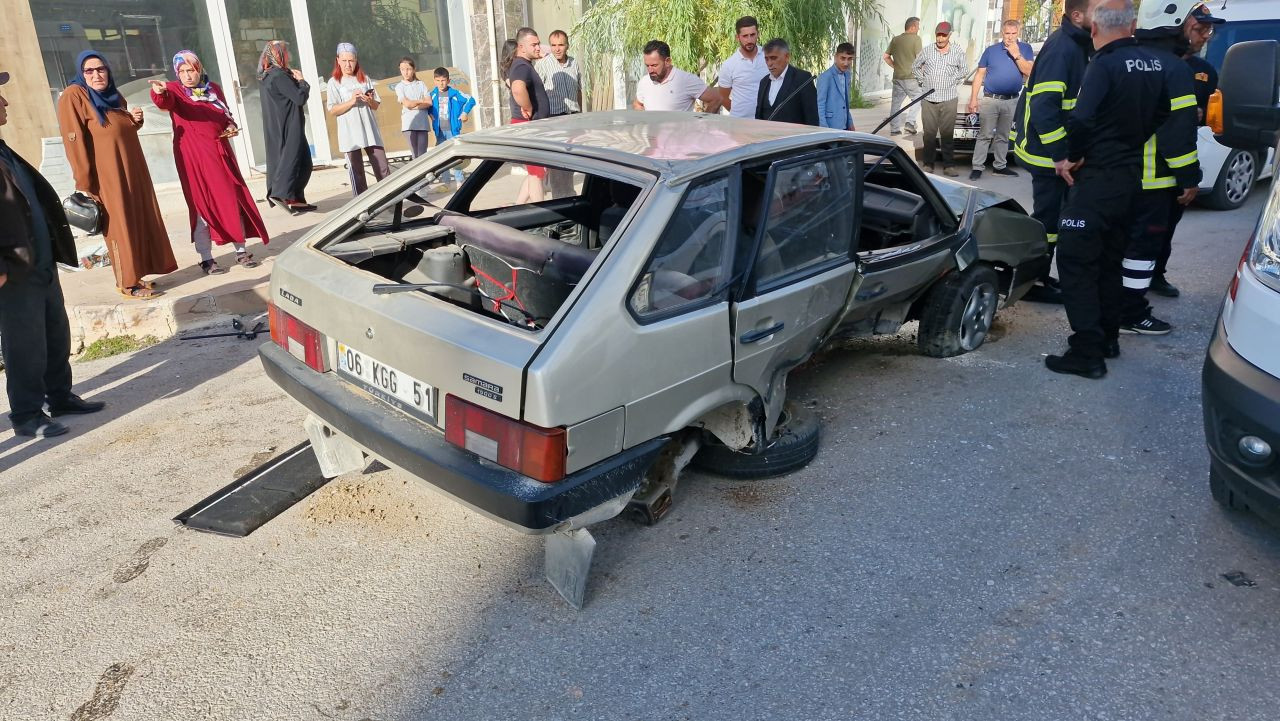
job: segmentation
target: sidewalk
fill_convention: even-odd
[[[316,169],[307,188],[308,199],[319,207],[317,211],[294,216],[279,207],[269,208],[263,200],[257,203],[271,238],[265,248],[255,239],[249,240],[248,249],[262,265],[248,270],[235,265],[232,246],[215,246],[215,258],[229,272],[219,275],[205,276],[198,267],[199,257],[191,244],[188,211],[181,189],[175,182],[157,189],[157,196],[179,270],[153,280],[164,295],[151,300],[128,300],[117,294],[112,268],[102,267],[60,274],[75,350],[107,336],[133,335],[140,337],[152,335],[163,340],[190,328],[226,323],[229,331],[231,317],[256,315],[266,310],[269,276],[276,256],[328,214],[351,199],[345,168]],[[257,175],[247,181],[254,198],[265,195],[265,179]],[[80,254],[102,243],[101,236],[76,238]]]

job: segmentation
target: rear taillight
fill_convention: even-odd
[[[565,478],[567,450],[565,431],[561,428],[548,429],[517,421],[462,400],[449,394],[446,399],[446,440],[493,462],[541,482],[555,482]]]
[[[324,372],[323,354],[321,349],[322,337],[316,330],[283,311],[273,304],[269,304],[268,309],[269,326],[272,340],[315,371]]]

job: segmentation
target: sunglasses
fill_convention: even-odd
[[[94,74],[106,74],[110,71],[104,66],[100,66],[98,67],[87,67],[82,70],[85,75]]]

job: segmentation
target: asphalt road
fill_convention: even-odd
[[[1042,369],[1043,354],[1062,350],[1066,324],[1060,309],[1022,304],[1001,314],[999,339],[964,357],[939,361],[916,354],[912,334],[851,343],[817,358],[793,377],[793,395],[815,405],[825,422],[822,452],[812,466],[785,478],[749,484],[689,473],[670,516],[651,529],[618,519],[594,529],[599,544],[585,610],[571,611],[541,577],[541,542],[506,530],[385,469],[338,479],[244,540],[205,535],[176,527],[169,518],[267,457],[302,440],[301,411],[262,376],[250,341],[171,342],[128,356],[76,366],[79,391],[110,404],[104,414],[72,419],[73,434],[61,440],[23,443],[0,430],[0,718],[9,719],[722,719],[1272,719],[1280,702],[1280,532],[1247,515],[1224,513],[1209,499],[1200,415],[1198,372],[1221,298],[1266,192],[1237,212],[1192,211],[1179,232],[1170,275],[1184,297],[1155,303],[1177,331],[1164,338],[1123,337],[1123,354],[1102,382],[1054,375]],[[1030,203],[1027,178],[983,180]],[[1242,571],[1255,585],[1232,585],[1222,575]]]

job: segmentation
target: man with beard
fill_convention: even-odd
[[[653,40],[645,45],[643,58],[647,75],[637,80],[636,97],[632,107],[637,110],[664,111],[692,111],[696,100],[703,101],[705,112],[716,113],[720,106],[720,95],[697,76],[674,66],[672,62],[669,44],[659,40]]]
[[[733,116],[743,118],[755,118],[757,92],[760,82],[768,73],[763,53],[759,47],[759,31],[756,17],[744,16],[735,22],[735,33],[739,48],[720,66],[718,83],[721,105]]]

